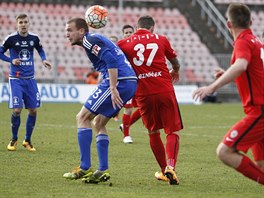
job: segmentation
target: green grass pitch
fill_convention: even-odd
[[[11,137],[10,124],[10,116],[11,112],[8,108],[6,103],[0,103],[0,198],[26,197],[43,198],[56,197],[60,198],[90,197],[95,198],[99,197],[128,198],[143,197],[147,198],[154,197],[160,198],[165,197],[188,198],[221,197],[225,198],[244,197],[264,197],[264,188],[228,167],[224,166],[216,157],[215,150],[219,142],[228,129],[232,125],[243,116],[242,107],[238,104],[181,105],[180,107],[184,124],[184,129],[181,133],[180,148],[177,166],[177,174],[180,179],[180,186],[171,186],[164,182],[158,181],[154,178],[154,174],[159,168],[149,147],[147,132],[143,125],[141,120],[131,127],[131,134],[135,143],[126,146],[122,141],[122,134],[119,130],[120,122],[116,122],[112,119],[108,124],[110,140],[109,155],[109,161],[111,177],[110,181],[98,184],[85,184],[78,180],[71,181],[63,178],[63,173],[79,165],[79,149],[77,143],[77,134],[75,120],[75,116],[81,108],[81,104],[58,104],[46,103],[39,109],[36,126],[31,140],[38,151],[34,153],[27,152],[22,146],[25,130],[25,124],[27,111],[23,109],[17,151],[13,152],[7,151],[6,147]],[[98,167],[94,135],[92,147],[92,164],[94,168]],[[163,141],[165,136],[162,131]]]

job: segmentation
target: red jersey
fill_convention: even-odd
[[[126,55],[133,67],[135,71],[138,78],[138,86],[136,96],[143,96],[161,93],[168,92],[174,90],[172,83],[171,77],[166,63],[166,58],[170,60],[176,57],[176,52],[172,48],[168,40],[165,36],[160,35],[151,33],[150,31],[141,29],[137,31],[131,36],[118,42],[118,45]]]
[[[264,105],[264,47],[261,41],[255,36],[253,34],[251,30],[247,29],[240,34],[234,42],[234,50],[232,56],[231,65],[239,58],[245,58],[248,62],[247,70],[240,75],[240,76],[236,78],[236,83],[242,102],[244,108],[255,106]]]

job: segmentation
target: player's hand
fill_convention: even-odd
[[[21,62],[19,58],[15,58],[17,59],[13,59],[12,62],[13,65],[19,66]]]
[[[117,107],[121,109],[123,106],[123,101],[120,96],[118,91],[117,88],[111,88],[111,97],[113,108],[116,109]]]
[[[221,76],[222,76],[225,71],[226,70],[220,69],[222,68],[219,68],[215,69],[215,71],[214,75],[215,79],[217,79]]]
[[[44,59],[43,64],[46,68],[50,70],[52,67],[50,63],[46,60],[45,61]]]
[[[203,86],[205,87],[201,87],[194,91],[192,95],[192,96],[195,101],[199,100],[197,101],[202,101],[203,99],[204,98],[209,95],[213,93],[215,91],[209,86]]]
[[[175,82],[179,81],[179,73],[176,71],[172,69],[171,71],[170,69],[170,74],[172,79],[172,83],[177,83]]]

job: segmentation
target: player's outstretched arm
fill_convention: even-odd
[[[233,65],[230,66],[218,79],[208,86],[203,87],[199,88],[193,92],[193,99],[202,101],[201,100],[208,95],[209,95],[216,91],[216,90],[232,81],[233,81],[243,72],[247,69],[248,62],[246,59],[238,58]]]

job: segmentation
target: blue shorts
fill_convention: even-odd
[[[84,105],[88,110],[96,115],[101,114],[105,116],[110,118],[115,116],[120,110],[119,108],[114,109],[112,105],[111,95],[109,85],[109,80],[105,80],[100,84],[98,86],[88,98]],[[135,80],[121,80],[119,81],[118,82],[117,89],[119,92],[119,94],[122,99],[124,104],[133,97],[137,88],[137,81]]]
[[[41,103],[40,96],[38,89],[37,84],[34,78],[27,79],[11,78],[10,76],[9,81],[10,92],[9,103],[9,108],[13,109],[16,108],[23,108],[23,103],[25,106],[25,108],[35,108],[39,107]]]

